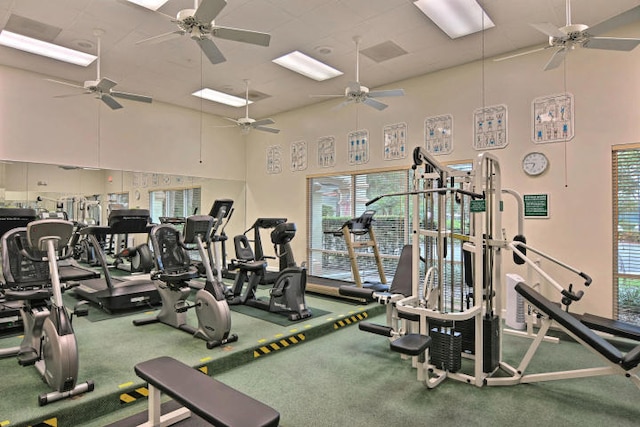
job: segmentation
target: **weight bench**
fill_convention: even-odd
[[[280,415],[277,411],[239,391],[222,383],[191,367],[170,357],[160,357],[137,364],[134,369],[137,375],[149,384],[149,398],[148,421],[140,426],[168,426],[190,417],[192,412],[214,426],[244,427],[263,426],[278,426]],[[167,414],[161,415],[161,396],[163,392],[184,406]]]
[[[621,375],[632,380],[636,386],[640,388],[639,366],[640,360],[640,344],[625,354],[577,319],[571,314],[565,311],[557,304],[552,302],[529,286],[522,282],[515,286],[515,290],[534,306],[542,317],[542,325],[535,338],[522,360],[513,377],[505,378],[493,378],[487,379],[488,384],[495,385],[504,385],[563,379],[608,375]],[[590,350],[600,356],[608,362],[608,366],[565,371],[538,373],[524,375],[525,370],[547,332],[553,321],[557,324],[570,336]]]

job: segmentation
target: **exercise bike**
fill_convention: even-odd
[[[269,298],[265,300],[256,296],[257,288],[266,269],[266,260],[255,260],[249,243],[245,235],[236,236],[234,240],[238,260],[233,260],[228,269],[238,271],[232,288],[226,290],[227,298],[230,305],[239,305],[243,304],[287,316],[289,320],[296,321],[313,316],[311,310],[307,307],[305,299],[306,277],[306,268],[296,266],[290,243],[296,232],[296,227],[294,223],[279,223],[271,233],[271,239],[279,259],[281,270],[269,292]]]
[[[72,324],[73,312],[70,316],[63,304],[62,293],[65,288],[61,285],[58,272],[57,253],[58,249],[67,245],[73,234],[73,222],[57,219],[45,219],[31,222],[25,227],[16,228],[4,234],[2,240],[3,262],[3,274],[6,281],[4,293],[7,300],[20,301],[22,305],[20,311],[24,326],[24,338],[18,348],[3,350],[0,356],[17,356],[20,366],[35,366],[40,374],[53,391],[39,395],[38,401],[40,406],[69,397],[93,391],[94,383],[90,380],[77,384],[79,366],[78,347]],[[80,302],[74,311],[77,316],[85,315],[89,312],[85,308],[79,309]]]
[[[154,251],[154,257],[156,268],[152,273],[152,278],[158,282],[158,289],[162,302],[160,313],[154,318],[133,320],[134,325],[138,326],[160,322],[189,333],[195,337],[205,340],[208,349],[236,341],[239,336],[230,333],[231,319],[229,307],[225,298],[223,286],[214,275],[205,245],[211,245],[210,237],[215,232],[225,214],[223,208],[216,219],[208,215],[196,215],[186,218],[182,236],[173,224],[158,224],[151,230],[150,237]],[[201,276],[200,270],[204,270],[206,281],[204,287],[195,293],[195,303],[190,304],[186,301],[192,291],[188,282]],[[188,244],[195,244],[202,260],[200,268],[192,263],[188,254]],[[188,309],[195,309],[198,321],[197,329],[187,323],[187,313]]]

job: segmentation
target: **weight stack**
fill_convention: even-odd
[[[500,318],[495,315],[483,318],[483,335],[484,339],[483,348],[483,373],[489,373],[495,370],[499,366],[500,348]]]
[[[430,334],[432,341],[429,351],[430,357],[430,361],[436,368],[455,373],[461,368],[462,334],[449,328],[436,328],[430,329]]]
[[[462,351],[468,354],[475,354],[475,318],[471,318],[466,320],[451,321],[436,319],[429,319],[429,326],[440,329],[447,328],[452,328],[462,335],[461,341]]]

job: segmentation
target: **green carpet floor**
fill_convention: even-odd
[[[402,360],[398,354],[390,352],[385,338],[362,332],[356,327],[349,327],[302,346],[296,346],[286,351],[216,375],[217,379],[277,409],[281,414],[281,426],[286,427],[309,427],[468,426],[637,426],[640,419],[640,391],[629,380],[617,376],[567,380],[514,386],[480,388],[448,379],[431,391],[416,379],[416,373],[409,360]],[[543,343],[530,366],[531,371],[595,366],[600,364],[600,358],[573,341],[563,340],[559,344]],[[504,335],[504,360],[511,363],[519,361],[530,343],[529,339]],[[139,402],[117,414],[81,425],[87,427],[104,426],[145,410],[145,402]],[[377,316],[373,321],[384,322],[384,316]]]
[[[0,407],[0,427],[54,425],[59,427],[78,426],[96,417],[126,409],[130,401],[140,397],[135,390],[144,385],[132,370],[136,363],[162,355],[172,356],[192,366],[204,367],[212,375],[247,364],[263,356],[294,347],[293,342],[306,343],[341,328],[345,320],[355,316],[362,317],[379,313],[385,308],[374,304],[367,306],[356,306],[325,298],[317,299],[307,297],[308,304],[321,310],[327,314],[310,318],[291,326],[284,326],[238,313],[232,313],[232,332],[239,335],[239,341],[223,347],[208,350],[203,340],[195,339],[186,333],[162,324],[154,324],[137,327],[132,325],[132,320],[155,315],[155,311],[113,317],[108,320],[93,322],[85,317],[73,319],[80,353],[80,381],[92,379],[95,383],[95,390],[82,396],[53,403],[44,407],[38,407],[37,396],[49,390],[33,367],[20,367],[15,358],[0,359],[0,370],[2,377]],[[5,348],[19,345],[20,339],[17,335],[0,339],[1,346]],[[188,318],[195,324],[195,315],[190,310]]]

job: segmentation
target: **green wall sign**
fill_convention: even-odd
[[[524,214],[525,218],[548,218],[549,216],[548,194],[527,194],[523,195],[524,207]]]

